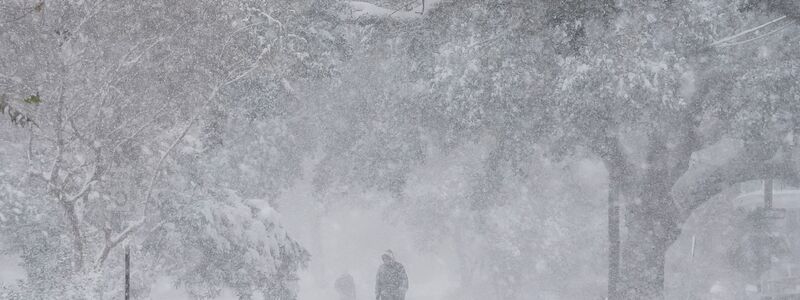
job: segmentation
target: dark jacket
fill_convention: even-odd
[[[381,265],[378,271],[376,279],[376,286],[375,290],[376,294],[376,299],[383,300],[403,300],[408,287],[408,280],[407,275],[402,264],[395,261],[389,261]]]
[[[335,282],[335,287],[339,294],[341,300],[355,300],[356,298],[355,289],[355,285],[353,277],[349,274],[345,273],[338,278]]]

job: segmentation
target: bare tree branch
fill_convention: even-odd
[[[105,244],[101,252],[96,261],[95,267],[98,268],[102,267],[103,263],[107,258],[110,252],[118,245],[127,238],[140,227],[144,224],[145,218],[141,218],[128,226],[118,234],[112,238],[111,235],[111,228],[104,228],[104,234]]]
[[[183,139],[199,117],[199,113],[193,117],[189,123],[181,133],[163,154],[158,161],[152,174],[151,179],[146,192],[144,200],[145,205],[149,208],[150,206],[148,204],[152,196],[154,186],[160,175],[160,170],[162,165],[164,161],[167,157],[172,151]]]
[[[742,141],[726,140],[704,151],[722,156],[727,152],[730,157],[720,162],[697,163],[680,178],[673,187],[671,192],[679,211],[679,217],[685,220],[693,210],[731,185],[745,181],[768,178],[782,178],[797,181],[798,177],[798,171],[791,152],[773,147],[746,147]]]

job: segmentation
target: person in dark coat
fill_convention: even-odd
[[[339,300],[356,300],[355,282],[352,276],[348,273],[345,273],[339,277],[335,282],[335,287],[339,295]]]
[[[406,292],[408,289],[408,279],[403,265],[396,261],[393,253],[391,250],[387,250],[382,256],[383,263],[379,268],[376,279],[376,286],[375,290],[376,296],[376,300],[404,300]]]

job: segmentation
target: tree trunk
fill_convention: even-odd
[[[130,290],[130,255],[130,247],[126,244],[124,251],[124,269],[125,273],[124,292],[124,298],[125,300],[129,300],[131,295]]]
[[[622,281],[619,292],[622,299],[664,299],[664,272],[666,252],[680,234],[677,208],[671,195],[671,189],[674,183],[669,176],[663,144],[657,141],[652,145],[651,152],[647,157],[648,165],[638,186],[636,197],[627,202],[625,216],[627,235],[623,242],[622,259]]]
[[[666,252],[678,237],[680,232],[673,202],[664,186],[671,186],[661,180],[648,181],[656,184],[647,184],[643,186],[643,191],[640,198],[626,206],[626,220],[627,235],[623,242],[622,257],[620,295],[622,299],[664,299],[664,272]]]
[[[620,299],[618,292],[619,281],[620,249],[620,237],[619,224],[620,220],[619,199],[620,194],[618,185],[611,183],[608,198],[608,238],[609,242],[608,263],[608,290],[607,294],[609,300]]]
[[[619,290],[620,299],[663,299],[665,256],[670,243],[652,230],[651,222],[643,215],[628,224],[628,235],[623,252],[622,281]]]
[[[79,271],[83,269],[84,262],[84,258],[83,254],[84,250],[83,238],[81,232],[80,226],[80,222],[75,212],[74,203],[70,203],[62,200],[59,200],[64,210],[71,229],[71,231],[73,238],[75,261],[74,263],[75,269]]]

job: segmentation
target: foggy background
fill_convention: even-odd
[[[344,300],[333,284],[345,272],[353,276],[357,299],[373,299],[381,255],[390,248],[409,276],[408,300],[535,299],[760,299],[800,294],[800,46],[800,2],[789,0],[515,1],[171,0],[115,1],[0,0],[0,299],[125,299],[197,299]],[[125,268],[125,252],[130,253],[131,267]]]

